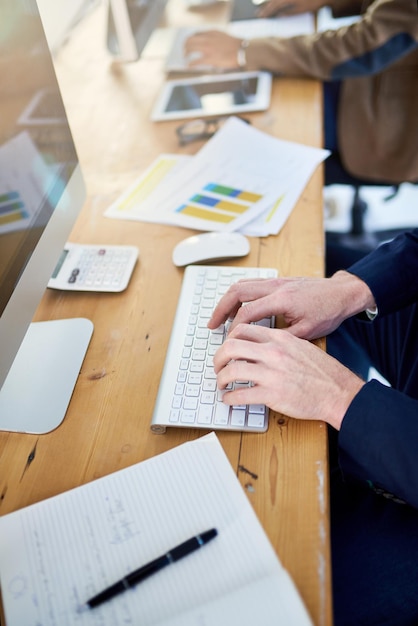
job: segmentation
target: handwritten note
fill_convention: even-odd
[[[309,626],[311,622],[294,585],[275,554],[215,435],[211,434],[141,463],[52,498],[0,518],[0,581],[7,626],[30,624],[46,626],[86,625],[116,626],[125,624],[184,626],[228,626],[232,624],[266,626]],[[130,572],[192,536],[215,526],[220,534],[209,545],[156,574],[137,586],[95,609],[80,611],[80,607],[93,595]]]

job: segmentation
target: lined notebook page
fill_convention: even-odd
[[[44,626],[87,625],[116,626],[124,624],[186,626],[230,626],[234,624],[265,626],[303,626],[311,623],[295,587],[277,558],[215,434],[210,434],[141,463],[57,496],[0,518],[0,581],[7,626],[38,623]],[[218,536],[206,546],[160,571],[135,587],[94,609],[80,612],[80,607],[92,596],[127,574],[191,537],[212,527],[218,528]]]

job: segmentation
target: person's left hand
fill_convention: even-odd
[[[184,46],[184,51],[186,58],[190,56],[194,59],[189,62],[189,67],[204,65],[214,67],[221,69],[234,69],[238,68],[237,55],[242,41],[221,31],[210,30],[208,31],[196,32],[187,39]]]
[[[232,330],[223,344],[217,351],[214,357],[214,366],[219,388],[224,390],[231,382],[239,380],[252,382],[253,386],[223,393],[223,401],[229,405],[264,404],[276,411],[295,418],[319,420],[324,420],[338,430],[350,403],[365,383],[356,375],[321,349],[308,341],[294,336],[284,330],[272,329],[254,325],[240,324]]]
[[[303,339],[316,339],[330,334],[346,319],[364,310],[375,306],[374,298],[367,284],[354,275],[344,271],[339,271],[330,278],[298,278],[244,279],[233,284],[218,302],[208,323],[208,327],[213,330],[229,318],[233,317],[230,327],[231,331],[237,324],[256,322],[272,315],[282,316],[287,325],[287,331]]]

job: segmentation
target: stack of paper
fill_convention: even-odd
[[[272,548],[215,435],[211,434],[141,463],[52,498],[0,518],[0,576],[2,596],[7,626],[20,626],[24,624],[117,626],[124,624],[180,626],[229,626],[236,624],[243,626],[307,626],[312,624],[294,585]],[[95,594],[182,542],[212,527],[218,529],[218,536],[205,546],[96,608],[80,612],[80,607]]]
[[[108,217],[171,224],[204,231],[238,231],[251,236],[265,236],[277,233],[282,227],[317,166],[329,155],[329,151],[274,138],[252,127],[238,118],[231,117],[195,156],[161,155],[147,170],[105,213]]]

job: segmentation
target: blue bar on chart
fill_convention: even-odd
[[[23,220],[29,217],[19,193],[15,191],[11,191],[1,194],[0,195],[0,226]]]

